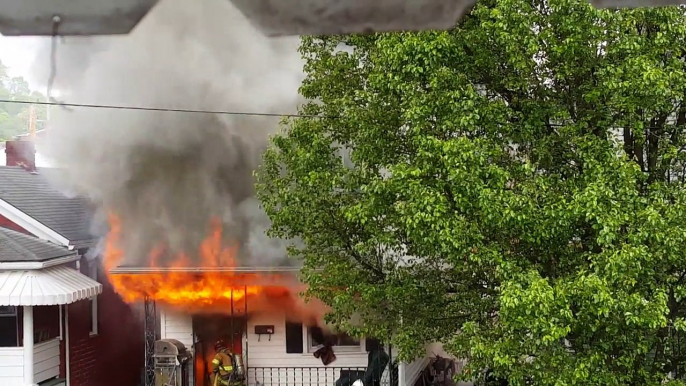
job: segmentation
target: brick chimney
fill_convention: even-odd
[[[20,166],[31,172],[36,172],[35,153],[35,146],[33,141],[27,141],[15,140],[13,141],[6,141],[5,154],[6,152],[6,166]]]

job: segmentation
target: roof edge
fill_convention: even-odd
[[[75,253],[69,256],[61,257],[39,262],[0,262],[0,271],[17,270],[38,270],[42,269],[56,266],[70,263],[79,260],[79,258]]]
[[[299,274],[301,269],[300,267],[124,267],[120,266],[110,270],[110,274],[144,274],[167,273],[177,272],[182,273],[194,273],[215,272],[238,273],[271,274]]]
[[[69,240],[44,224],[12,205],[8,202],[0,198],[0,214],[16,224],[27,230],[40,239],[47,240],[66,247],[70,246]]]

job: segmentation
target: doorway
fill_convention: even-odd
[[[194,371],[195,386],[212,386],[210,378],[211,372],[211,362],[215,354],[214,345],[219,340],[223,340],[226,344],[228,348],[232,350],[234,354],[242,355],[243,351],[243,344],[242,340],[246,330],[246,325],[247,319],[243,316],[233,316],[222,314],[205,314],[201,315],[194,315],[192,321],[193,325],[194,343],[195,362]]]

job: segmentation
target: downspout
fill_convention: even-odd
[[[68,309],[68,305],[64,305],[64,310],[65,320],[64,324],[65,332],[64,334],[65,338],[65,362],[66,382],[66,386],[70,386],[70,382],[71,378],[70,373],[70,356],[69,321],[68,315],[69,315]]]
[[[59,317],[59,340],[62,341],[64,340],[64,332],[63,334],[64,328],[64,324],[63,307],[62,305],[58,305]]]

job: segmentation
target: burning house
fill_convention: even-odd
[[[161,247],[151,251],[148,266],[134,266],[120,265],[123,251],[116,245],[120,229],[116,217],[110,217],[111,231],[106,243],[105,262],[110,281],[127,302],[143,302],[147,304],[149,322],[148,327],[148,357],[149,375],[153,377],[155,356],[153,339],[179,342],[192,359],[178,371],[183,374],[184,385],[210,386],[211,382],[209,364],[215,354],[214,343],[222,339],[241,359],[246,385],[335,385],[338,380],[348,377],[361,377],[368,369],[369,353],[379,349],[379,343],[371,339],[355,339],[344,334],[331,333],[320,326],[326,307],[315,301],[306,303],[297,295],[304,288],[297,278],[298,267],[273,267],[265,268],[237,266],[237,247],[223,246],[221,225],[218,221],[211,224],[209,233],[196,252],[200,259],[193,259],[184,254],[178,254],[167,267],[156,266],[156,262],[166,251]],[[389,385],[391,380],[386,367],[376,371],[375,384]],[[325,359],[316,353],[327,344],[332,346],[333,355]]]

